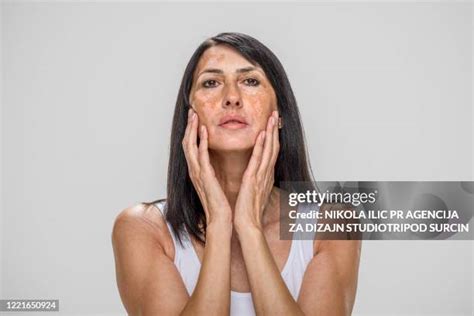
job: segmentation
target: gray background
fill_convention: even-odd
[[[0,298],[59,298],[63,315],[124,314],[116,286],[110,236],[114,218],[125,207],[164,196],[171,116],[184,67],[197,45],[206,38],[223,31],[237,31],[251,34],[272,49],[286,68],[300,107],[315,176],[319,180],[473,180],[472,51],[472,2],[410,3],[405,1],[388,3],[236,4],[106,3],[2,3],[2,181]],[[354,315],[472,315],[472,241],[448,241],[364,241]]]

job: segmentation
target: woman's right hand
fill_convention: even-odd
[[[199,120],[197,113],[192,108],[188,112],[188,119],[184,137],[182,141],[182,144],[188,167],[188,172],[192,182],[198,194],[204,209],[206,217],[206,224],[208,225],[215,222],[220,223],[232,223],[232,212],[227,199],[217,179],[213,168],[210,162],[208,150],[208,135],[206,127],[202,125],[199,132],[200,140],[199,147],[197,143]]]

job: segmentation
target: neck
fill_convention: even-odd
[[[233,211],[234,209],[236,200],[239,192],[243,174],[246,169],[252,153],[250,149],[249,151],[231,152],[221,153],[213,151],[209,151],[209,155],[211,164],[214,169],[217,178]]]
[[[210,150],[209,153],[210,162],[215,172],[217,178],[233,212],[235,208],[236,201],[239,193],[243,175],[248,165],[253,150],[251,150],[244,152],[230,152],[220,153]],[[271,192],[267,206],[263,214],[263,223],[273,222],[280,217],[278,212],[267,211],[274,209],[279,209],[280,190],[274,187]]]

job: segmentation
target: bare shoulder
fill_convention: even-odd
[[[139,204],[120,211],[115,219],[112,232],[112,243],[115,262],[116,279],[121,299],[129,315],[172,315],[179,314],[187,300],[187,293],[174,262],[174,245],[165,220],[155,205],[149,204]],[[170,294],[169,288],[176,289]]]
[[[148,245],[161,250],[169,257],[173,260],[174,254],[174,247],[171,235],[165,220],[157,206],[153,204],[149,205],[142,203],[125,208],[119,212],[114,221],[112,233],[112,241],[114,245],[119,246],[122,244],[128,244],[137,242],[143,245]]]

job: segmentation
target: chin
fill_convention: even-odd
[[[252,141],[250,140],[246,141],[245,139],[232,138],[228,138],[230,139],[220,141],[210,142],[209,145],[209,149],[217,151],[226,152],[247,151],[252,150],[254,145]]]

